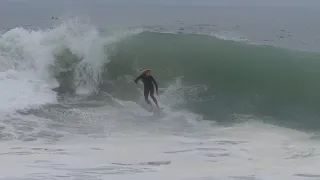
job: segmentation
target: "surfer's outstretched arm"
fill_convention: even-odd
[[[141,75],[137,77],[134,81],[136,84],[142,77],[142,75]]]

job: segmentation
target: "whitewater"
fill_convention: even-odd
[[[249,39],[236,37],[235,33],[211,32],[213,25],[205,24],[178,28],[178,32],[166,27],[138,27],[114,31],[102,31],[94,25],[85,23],[78,19],[67,18],[51,28],[30,29],[23,27],[15,27],[2,32],[0,39],[0,133],[0,162],[0,179],[26,180],[31,179],[83,179],[87,180],[110,179],[116,180],[131,179],[149,179],[196,180],[223,179],[253,180],[320,179],[320,174],[316,168],[320,166],[318,108],[320,104],[319,85],[320,74],[317,70],[320,66],[318,53],[290,50],[254,42],[248,44]],[[151,68],[160,88],[160,93],[157,97],[160,105],[166,115],[159,117],[143,109],[144,102],[142,84],[134,84],[133,80],[142,68]]]

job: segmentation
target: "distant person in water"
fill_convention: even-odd
[[[137,77],[134,81],[136,84],[141,79],[144,85],[144,94],[145,100],[151,107],[151,103],[148,98],[149,94],[159,109],[159,107],[157,101],[157,100],[154,96],[154,88],[153,84],[154,84],[156,88],[156,92],[158,96],[158,87],[157,83],[151,74],[151,69],[144,69],[146,70],[142,70],[140,76]]]

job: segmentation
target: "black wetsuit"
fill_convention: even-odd
[[[150,94],[150,95],[153,100],[156,104],[158,107],[158,104],[156,98],[154,96],[154,88],[153,83],[155,86],[157,91],[158,91],[158,87],[157,83],[151,75],[149,76],[145,76],[147,75],[143,74],[139,76],[133,81],[136,83],[141,79],[144,85],[144,93],[145,99],[148,104],[152,104],[151,103],[148,98],[149,92]]]

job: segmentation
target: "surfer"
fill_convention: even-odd
[[[153,84],[154,84],[156,88],[156,92],[158,96],[158,87],[157,83],[151,74],[151,69],[144,69],[146,70],[142,70],[140,76],[137,77],[134,81],[136,84],[141,79],[144,85],[144,94],[145,100],[151,107],[151,103],[148,98],[149,94],[157,106],[159,108],[157,100],[154,96],[154,88]]]

